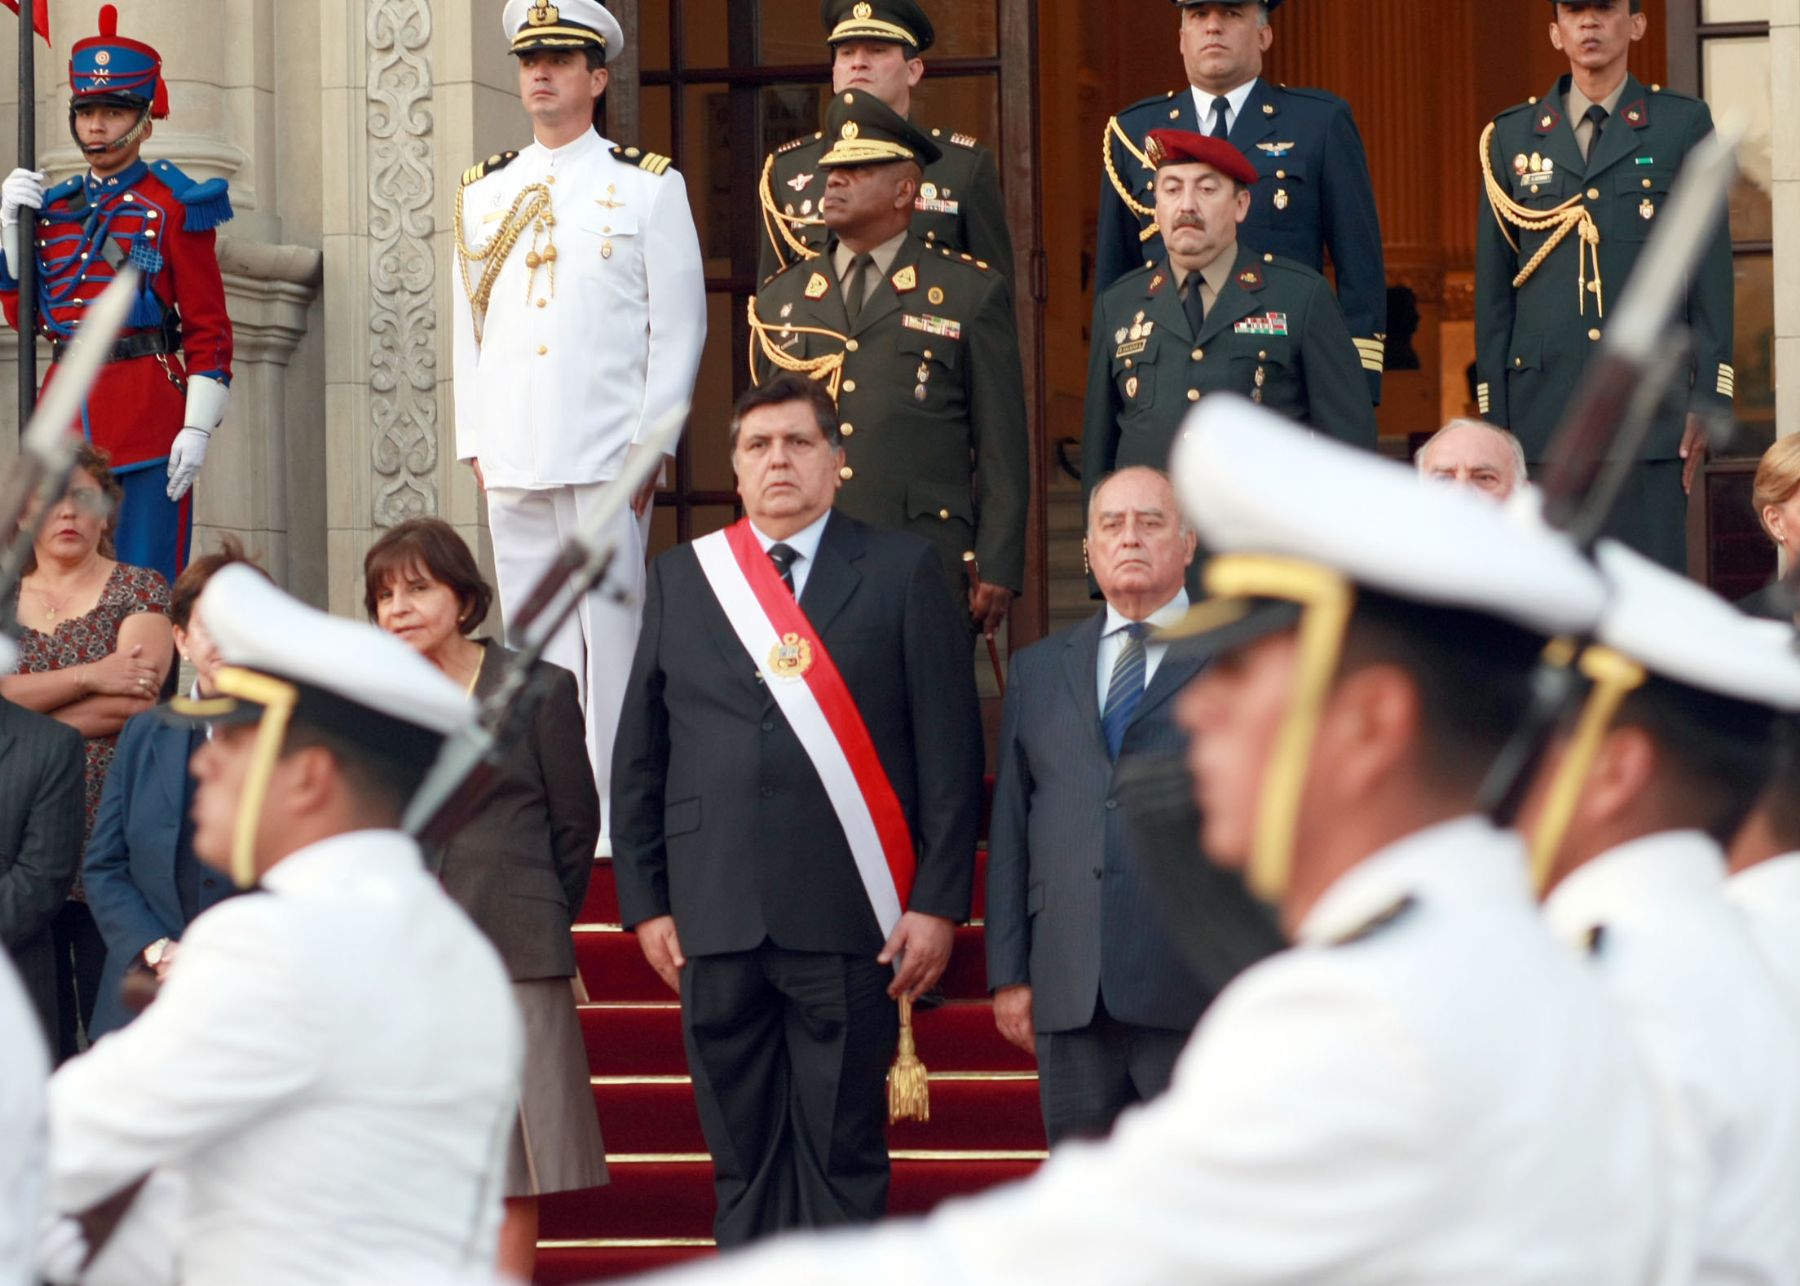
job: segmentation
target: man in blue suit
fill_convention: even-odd
[[[195,786],[188,763],[208,734],[200,727],[170,727],[158,709],[132,717],[121,732],[82,865],[89,903],[108,949],[89,1035],[92,1040],[128,1024],[134,1015],[123,999],[123,983],[136,970],[159,982],[171,964],[184,930],[198,915],[233,892],[228,878],[198,861],[192,849],[193,827],[189,812]],[[240,547],[228,539],[220,549],[192,560],[172,589],[170,615],[177,650],[195,669],[198,696],[214,697],[213,677],[220,664],[219,652],[194,609],[209,578],[221,567],[246,560]]]
[[[1382,239],[1365,151],[1349,105],[1322,90],[1273,86],[1261,78],[1263,56],[1274,40],[1269,16],[1283,0],[1173,0],[1181,9],[1180,46],[1189,86],[1137,102],[1108,120],[1103,139],[1104,174],[1101,187],[1094,287],[1097,295],[1126,273],[1165,256],[1153,209],[1154,168],[1145,155],[1145,138],[1152,129],[1165,128],[1225,136],[1260,172],[1239,238],[1253,250],[1292,259],[1321,272],[1327,249],[1335,269],[1339,300],[1368,379],[1371,402],[1379,405],[1387,326]]]
[[[1189,602],[1183,581],[1197,541],[1183,525],[1168,477],[1155,469],[1132,466],[1104,479],[1091,498],[1087,539],[1089,562],[1107,604],[1101,612],[1016,654],[1006,694],[989,844],[987,912],[988,981],[1001,1034],[1038,1057],[1041,1104],[1050,1141],[1104,1135],[1126,1106],[1157,1096],[1169,1083],[1176,1059],[1213,992],[1189,971],[1164,931],[1129,841],[1114,787],[1115,766],[1127,754],[1180,752],[1186,740],[1172,722],[1172,698],[1200,667],[1198,654],[1152,641],[1149,631],[1180,619]]]

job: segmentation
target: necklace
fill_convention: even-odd
[[[89,572],[84,571],[76,581],[54,602],[46,595],[34,587],[33,593],[42,606],[48,620],[54,625],[65,606],[85,585],[90,578]]]

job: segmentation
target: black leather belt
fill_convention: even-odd
[[[105,360],[109,363],[121,362],[149,356],[164,355],[175,352],[179,347],[179,331],[172,337],[163,330],[142,332],[124,337],[113,344]],[[64,360],[70,342],[52,342],[53,361],[60,362]]]

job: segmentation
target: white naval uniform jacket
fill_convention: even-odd
[[[670,1282],[790,1283],[1106,1283],[1110,1286],[1291,1284],[1295,1286],[1639,1286],[1655,1260],[1655,1107],[1627,1032],[1590,973],[1555,941],[1531,900],[1520,841],[1472,818],[1422,831],[1372,856],[1338,881],[1305,919],[1297,946],[1248,970],[1216,1000],[1180,1060],[1169,1092],[1123,1117],[1108,1140],[1059,1149],[1031,1180],[944,1207],[923,1221],[782,1243],[731,1257]]]
[[[1727,896],[1746,918],[1752,938],[1781,988],[1792,1016],[1800,1023],[1800,851],[1771,858],[1731,876],[1726,884]]]
[[[1713,1286],[1772,1286],[1800,1283],[1800,1040],[1773,978],[1753,947],[1745,923],[1726,898],[1726,859],[1718,845],[1698,831],[1678,831],[1632,841],[1591,860],[1560,882],[1545,904],[1556,932],[1574,942],[1602,927],[1593,963],[1630,1024],[1672,1115],[1668,1129],[1679,1151],[1670,1163],[1675,1190],[1671,1268],[1662,1280]]]
[[[50,1205],[64,1215],[85,1210],[152,1170],[174,1171],[185,1183],[188,1200],[175,1238],[184,1286],[310,1286],[438,1281],[466,1267],[491,1264],[502,1207],[501,1168],[522,1058],[520,1022],[509,982],[495,950],[425,871],[416,844],[396,831],[365,831],[335,837],[292,854],[263,877],[263,892],[223,902],[193,922],[158,999],[138,1020],[59,1069],[50,1084]]]
[[[38,1234],[37,1218],[44,1185],[45,1125],[44,1083],[49,1073],[49,1063],[38,1015],[6,954],[0,951],[0,1286],[29,1286],[36,1281],[34,1252]]]
[[[479,460],[487,486],[532,489],[603,482],[616,476],[629,449],[669,410],[691,398],[706,334],[706,302],[700,249],[683,179],[673,168],[658,175],[613,157],[610,142],[591,129],[573,142],[554,150],[533,142],[513,161],[462,188],[464,242],[474,252],[490,246],[518,196],[530,185],[543,185],[552,197],[555,282],[549,266],[527,267],[534,240],[527,230],[508,255],[491,292],[479,346],[461,271],[454,263],[453,351],[456,455]],[[470,263],[470,281],[479,283],[481,265]]]

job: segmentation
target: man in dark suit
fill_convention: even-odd
[[[82,738],[77,730],[0,698],[0,938],[45,1026],[46,1037],[53,1045],[57,1026],[55,974],[49,922],[67,897],[79,863],[84,825],[83,792],[84,751]]]
[[[1148,631],[1180,619],[1189,604],[1183,581],[1197,542],[1183,524],[1168,477],[1156,470],[1134,466],[1106,478],[1092,496],[1087,534],[1088,558],[1107,605],[1088,620],[1059,632],[1015,655],[1006,696],[989,844],[987,919],[988,978],[1001,1034],[1038,1057],[1041,1102],[1049,1141],[1104,1135],[1127,1105],[1153,1098],[1169,1085],[1176,1059],[1213,991],[1189,971],[1162,930],[1114,794],[1114,769],[1125,754],[1179,752],[1186,740],[1172,722],[1172,698],[1201,666],[1197,653],[1150,641]]]
[[[1269,17],[1282,0],[1174,0],[1181,12],[1180,49],[1189,85],[1135,103],[1108,121],[1104,136],[1095,286],[1096,296],[1127,272],[1163,256],[1152,193],[1155,167],[1145,155],[1145,139],[1151,129],[1170,128],[1226,138],[1252,161],[1257,172],[1243,238],[1250,247],[1322,271],[1327,249],[1334,265],[1339,299],[1354,340],[1372,404],[1379,404],[1387,328],[1383,246],[1366,153],[1348,103],[1325,91],[1274,85],[1261,78],[1263,57],[1274,39]]]
[[[781,1229],[872,1220],[885,1212],[888,1176],[882,1078],[897,1041],[895,997],[915,998],[935,982],[948,960],[954,923],[967,915],[981,802],[982,740],[966,635],[932,547],[914,535],[876,530],[832,510],[843,460],[839,422],[828,393],[808,378],[788,374],[744,395],[731,424],[732,457],[747,518],[730,529],[668,551],[651,563],[643,626],[617,738],[612,777],[615,859],[623,924],[635,928],[650,964],[681,997],[686,1048],[702,1125],[715,1164],[717,1243],[732,1246]]]

